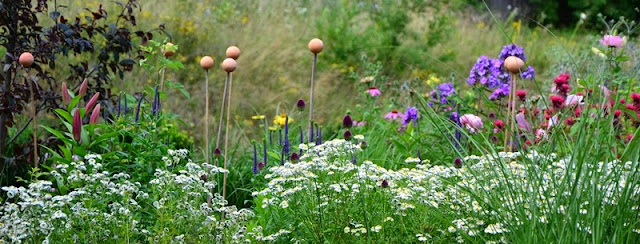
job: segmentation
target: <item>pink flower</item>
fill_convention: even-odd
[[[356,127],[361,127],[366,125],[366,121],[359,121],[353,120],[353,126]]]
[[[579,105],[583,105],[585,103],[581,100],[583,100],[583,96],[575,95],[572,94],[567,96],[564,102],[564,105],[568,107]]]
[[[543,129],[538,129],[535,131],[536,139],[538,140],[547,139],[547,134],[545,130]]]
[[[381,91],[379,90],[375,87],[371,87],[366,91],[373,97],[381,95]]]
[[[384,117],[384,119],[391,120],[396,120],[402,118],[402,114],[400,113],[396,110],[392,110],[391,112],[387,113]]]
[[[622,48],[624,44],[624,41],[622,37],[610,35],[605,35],[602,40],[601,38],[599,41],[603,46],[611,47]]]
[[[530,131],[531,131],[531,127],[527,120],[526,119],[524,114],[522,113],[518,113],[515,117],[516,122],[519,128],[527,132]]]
[[[460,117],[460,123],[467,129],[472,133],[476,133],[480,131],[483,127],[483,123],[480,117],[477,116],[472,114],[464,114],[464,115]]]

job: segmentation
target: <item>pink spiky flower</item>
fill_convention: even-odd
[[[601,39],[599,40],[600,44],[604,45],[602,46],[610,47],[621,48],[624,46],[624,42],[623,38],[619,36],[610,35],[606,35]]]
[[[375,87],[371,87],[366,91],[373,97],[375,97],[381,95],[381,91],[379,90]]]

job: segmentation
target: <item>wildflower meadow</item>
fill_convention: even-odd
[[[0,81],[0,243],[640,243],[640,49],[637,1],[517,1],[513,2],[456,0],[294,1],[277,0],[195,1],[3,0],[0,4],[0,53],[3,57]]]

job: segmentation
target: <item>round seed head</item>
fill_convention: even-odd
[[[34,62],[34,57],[31,53],[27,52],[25,52],[21,54],[19,58],[19,63],[24,67],[30,67]]]
[[[241,53],[240,49],[238,47],[234,46],[229,46],[226,51],[226,56],[229,58],[233,58],[231,59],[237,60],[239,57]]]
[[[524,61],[521,59],[515,56],[510,56],[506,58],[504,64],[506,69],[510,72],[514,74],[518,74],[524,67]]]
[[[311,52],[315,54],[317,54],[323,51],[323,47],[324,47],[323,41],[317,38],[314,38],[309,42],[308,47]]]
[[[233,72],[237,68],[237,64],[235,60],[232,58],[226,58],[222,63],[221,65],[223,70],[229,73]]]
[[[200,64],[203,69],[208,70],[214,66],[214,59],[209,56],[205,56],[200,60]]]

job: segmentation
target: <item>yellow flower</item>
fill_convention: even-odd
[[[261,120],[265,118],[265,115],[255,115],[251,117],[253,120]]]
[[[249,21],[249,17],[245,15],[242,19],[242,23],[245,24]]]
[[[427,81],[426,80],[427,85],[432,86],[434,86],[440,83],[441,82],[440,78],[436,77],[438,76],[432,75],[431,75]]]
[[[285,125],[285,122],[287,118],[287,116],[285,113],[281,113],[283,114],[277,115],[275,116],[273,122],[274,125],[278,125],[282,127]],[[293,119],[289,117],[288,118],[288,122],[289,124],[292,123]]]

